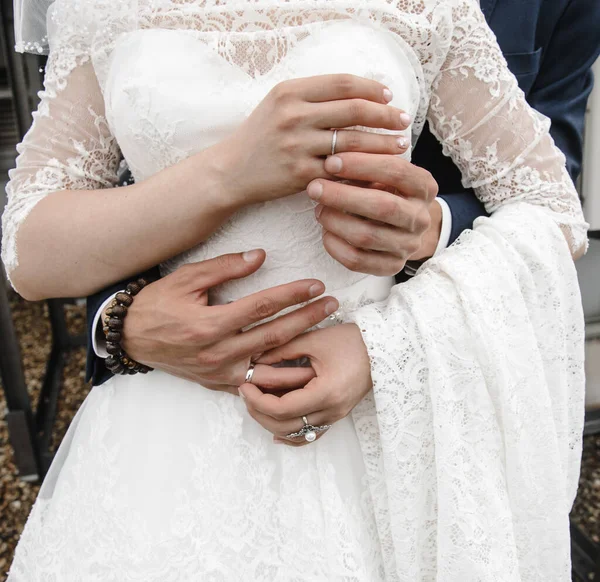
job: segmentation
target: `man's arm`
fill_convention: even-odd
[[[98,356],[93,346],[97,346],[98,334],[102,332],[102,325],[94,325],[94,322],[98,322],[98,316],[103,304],[110,298],[118,292],[124,290],[126,286],[130,281],[142,278],[149,282],[154,282],[160,278],[160,274],[158,266],[137,276],[114,284],[87,298],[87,350],[86,373],[86,381],[92,381],[93,386],[102,384],[110,378],[113,374],[104,366],[104,358]]]

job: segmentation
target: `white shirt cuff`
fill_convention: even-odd
[[[94,317],[92,328],[92,346],[95,353],[99,358],[107,358],[109,354],[106,350],[106,342],[101,319],[102,312],[115,297],[118,292],[117,292],[106,299],[98,309]]]
[[[441,198],[436,198],[435,201],[440,205],[442,212],[441,227],[439,240],[433,256],[435,256],[447,247],[450,239],[452,227],[452,215],[449,207],[446,201]]]

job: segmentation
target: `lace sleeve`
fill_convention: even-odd
[[[464,187],[472,187],[490,214],[506,203],[521,201],[541,207],[551,214],[563,231],[573,255],[577,256],[585,251],[587,243],[586,232],[587,228],[576,191],[566,169],[564,156],[555,145],[549,133],[550,121],[531,108],[509,69],[493,34],[486,23],[478,3],[473,0],[453,0],[453,33],[446,61],[433,83],[428,119],[433,133],[443,146],[444,153],[450,156],[462,172]]]
[[[10,171],[7,189],[8,201],[2,219],[3,234],[2,247],[2,256],[8,275],[18,266],[18,231],[33,207],[47,195],[60,190],[90,190],[115,186],[120,153],[115,139],[109,130],[104,114],[104,101],[93,67],[88,57],[82,54],[77,57],[75,51],[58,50],[50,54],[46,71],[44,90],[40,94],[41,100],[31,127],[21,143],[17,146],[18,156],[15,169]]]

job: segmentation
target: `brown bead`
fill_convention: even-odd
[[[116,296],[116,300],[121,304],[127,307],[131,305],[133,301],[132,297],[128,294],[123,292],[119,292]]]
[[[115,317],[123,317],[125,316],[127,312],[127,308],[126,306],[117,304],[116,306],[111,309],[111,311],[110,315],[114,316]],[[107,315],[109,315],[108,312],[107,310]]]
[[[137,284],[141,287],[139,288],[144,288],[148,283],[144,278],[140,278],[137,280]]]
[[[113,355],[110,355],[105,359],[105,363],[106,367],[110,370],[116,369],[122,365],[118,357]]]
[[[108,327],[112,330],[116,330],[118,331],[123,329],[124,321],[120,318],[113,317],[112,319],[111,317],[108,323]]]
[[[120,332],[111,330],[106,333],[106,340],[109,342],[116,343],[120,343],[122,337]]]
[[[106,349],[109,354],[117,356],[120,356],[122,351],[120,346],[118,344],[110,342],[107,342]]]
[[[132,296],[134,296],[138,294],[142,287],[135,282],[129,282],[131,283],[127,284],[126,289]]]

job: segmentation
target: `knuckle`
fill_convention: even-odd
[[[291,92],[290,87],[291,83],[288,81],[284,81],[279,83],[273,87],[270,93],[272,99],[277,103],[281,103],[287,101],[290,96]]]
[[[201,351],[197,356],[197,362],[203,369],[208,370],[215,370],[222,366],[224,360],[222,355],[220,353],[212,351]]]
[[[265,347],[269,349],[280,346],[283,343],[285,343],[285,339],[281,333],[273,330],[268,330],[263,335],[263,343]]]
[[[190,340],[195,343],[203,344],[212,342],[217,338],[219,331],[216,325],[211,322],[203,321],[197,326],[190,329]]]
[[[297,289],[293,291],[291,299],[293,303],[293,305],[298,305],[307,302],[307,298],[305,293],[306,292],[301,290]]]
[[[296,129],[303,121],[304,117],[297,107],[284,105],[279,107],[278,112],[277,127],[283,131],[288,131]]]
[[[278,421],[282,421],[285,420],[285,414],[283,410],[277,409],[276,409],[269,411],[267,414],[273,418]]]
[[[258,318],[263,319],[268,317],[278,312],[278,306],[276,301],[271,298],[265,297],[257,299],[255,306],[255,313]]]
[[[221,255],[215,258],[216,264],[218,269],[226,272],[230,271],[235,265],[234,258],[232,255]]]
[[[425,170],[426,172],[426,199],[431,202],[437,195],[439,191],[439,186],[437,182],[433,176],[429,171]]]
[[[357,249],[352,247],[346,251],[344,263],[346,267],[350,270],[355,272],[360,271],[362,264],[361,256]]]
[[[428,210],[423,210],[418,214],[416,218],[416,222],[417,230],[421,233],[423,233],[429,229],[431,225],[431,218],[430,214]]]
[[[353,94],[356,85],[355,80],[353,76],[349,74],[341,74],[336,76],[334,83],[337,90],[341,95],[346,96]]]
[[[345,141],[346,141],[344,149],[351,152],[362,151],[363,147],[363,137],[359,131],[348,131],[345,135]]]
[[[291,136],[286,136],[280,143],[280,147],[283,153],[290,157],[295,159],[299,155],[301,148],[300,144],[296,138]]]
[[[355,233],[355,241],[356,245],[362,248],[370,248],[376,243],[376,238],[372,230],[365,225],[365,226]]]
[[[353,99],[348,102],[349,117],[358,125],[358,122],[364,119],[365,113],[365,105],[363,101],[358,99]]]
[[[399,202],[397,198],[393,196],[385,196],[387,197],[382,197],[376,202],[375,211],[378,220],[387,223],[395,223],[399,217],[400,213]]]

